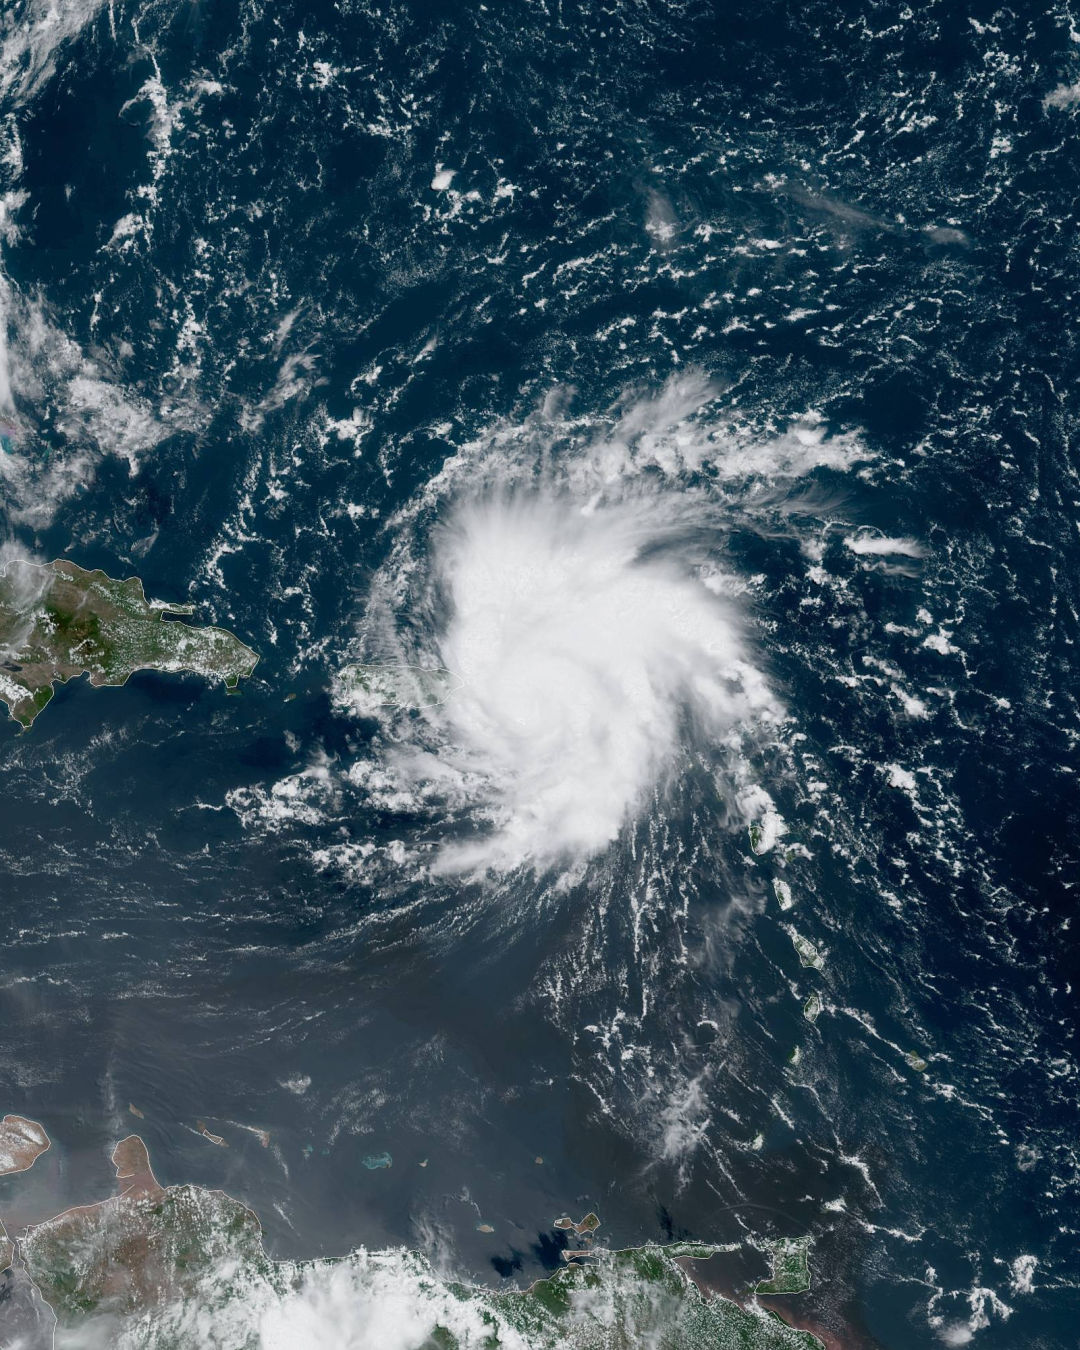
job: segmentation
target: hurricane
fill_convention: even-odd
[[[1073,1345],[1079,1316],[1080,1097],[1072,910],[1080,864],[1080,537],[1075,530],[1080,52],[1075,5],[964,10],[948,3],[685,5],[676,0],[507,0],[501,4],[10,0],[0,38],[0,855],[5,927],[0,999],[0,1350],[107,1344],[149,1350],[469,1346],[896,1350]]]
[[[439,864],[444,868],[538,864],[593,855],[611,843],[649,789],[675,765],[686,721],[694,723],[695,733],[721,739],[741,723],[777,716],[777,704],[760,672],[750,662],[736,613],[715,592],[715,578],[687,561],[670,503],[641,500],[591,507],[541,493],[468,503],[438,533],[434,557],[437,589],[447,609],[435,642],[442,663],[462,676],[465,686],[429,717],[436,739],[435,758],[407,747],[390,753],[395,767],[407,780],[443,782],[494,827],[484,839],[447,850]]]
[[[654,396],[625,396],[610,415],[573,415],[567,400],[552,399],[519,424],[490,429],[450,458],[411,510],[389,522],[392,545],[360,624],[362,649],[374,660],[447,669],[459,687],[409,716],[387,712],[377,758],[354,765],[350,776],[385,804],[436,807],[464,823],[437,846],[430,865],[436,874],[482,874],[578,868],[614,843],[627,824],[660,802],[692,765],[711,780],[730,822],[747,823],[770,800],[749,769],[747,750],[785,723],[785,703],[767,673],[768,654],[754,628],[751,588],[726,553],[733,529],[776,529],[775,508],[800,478],[823,465],[846,470],[860,453],[851,436],[828,437],[812,418],[763,440],[737,436],[716,407],[720,387],[698,371],[671,380]],[[373,715],[358,698],[345,697],[359,716]]]

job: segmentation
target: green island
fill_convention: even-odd
[[[367,715],[379,708],[419,709],[441,704],[464,685],[464,681],[449,670],[441,667],[424,667],[406,664],[350,664],[340,670],[335,681],[334,693],[335,703]]]
[[[762,1295],[798,1294],[809,1290],[811,1283],[808,1262],[808,1256],[811,1240],[807,1237],[777,1239],[768,1245],[772,1266],[771,1279],[756,1284],[755,1293]]]
[[[0,697],[11,716],[27,729],[52,698],[56,685],[86,674],[94,687],[123,685],[135,670],[191,673],[223,681],[230,690],[252,673],[260,657],[226,629],[193,626],[177,620],[194,612],[194,606],[148,601],[138,577],[115,581],[100,570],[86,571],[64,559],[45,564],[10,560],[0,573]]]
[[[787,925],[787,930],[799,958],[800,964],[806,967],[818,970],[822,969],[825,964],[824,959],[814,944]]]
[[[378,1308],[394,1307],[408,1320],[408,1344],[418,1350],[632,1350],[645,1345],[663,1350],[821,1350],[821,1342],[752,1304],[747,1309],[722,1296],[703,1293],[681,1263],[707,1258],[724,1249],[698,1242],[591,1253],[524,1291],[498,1292],[439,1278],[422,1255],[402,1249],[371,1252],[362,1249],[336,1261],[274,1262],[266,1254],[255,1213],[224,1193],[186,1184],[162,1188],[154,1178],[142,1139],[131,1135],[113,1151],[119,1193],[104,1202],[71,1210],[27,1230],[18,1241],[18,1258],[57,1317],[56,1350],[107,1344],[115,1350],[254,1350],[270,1344],[366,1344],[362,1335],[379,1320]]]

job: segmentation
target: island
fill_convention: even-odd
[[[755,1292],[760,1295],[788,1295],[806,1292],[811,1286],[808,1259],[811,1240],[805,1237],[785,1238],[772,1241],[768,1246],[772,1267],[772,1274],[770,1280],[759,1282],[756,1286]]]
[[[364,715],[372,715],[380,708],[415,710],[442,704],[464,685],[464,681],[448,669],[405,664],[349,664],[339,671],[334,682],[334,701],[339,705]]]
[[[554,1221],[554,1228],[562,1230],[571,1230],[580,1236],[591,1234],[599,1227],[600,1221],[596,1213],[589,1212],[576,1224],[568,1215]]]
[[[250,676],[260,657],[226,629],[188,625],[180,617],[194,614],[194,606],[147,600],[140,580],[134,576],[118,582],[99,570],[87,571],[64,559],[45,564],[10,560],[0,571],[0,701],[26,730],[53,697],[56,685],[86,674],[94,687],[123,685],[134,671],[185,672],[223,681],[228,689],[235,689],[240,678]]]
[[[814,944],[800,934],[792,927],[786,925],[788,934],[797,953],[801,965],[817,970],[823,969],[825,963],[824,959]]]
[[[19,1237],[17,1259],[57,1318],[56,1346],[108,1345],[115,1350],[251,1350],[266,1344],[325,1343],[363,1343],[383,1300],[408,1314],[409,1344],[420,1350],[551,1350],[571,1345],[580,1350],[646,1345],[658,1350],[821,1350],[821,1341],[752,1303],[746,1307],[700,1289],[679,1262],[706,1259],[723,1249],[701,1242],[593,1252],[587,1265],[574,1262],[524,1291],[497,1291],[441,1278],[421,1254],[404,1249],[358,1250],[340,1259],[274,1262],[266,1255],[259,1221],[251,1210],[223,1192],[190,1185],[161,1187],[154,1177],[143,1140],[133,1134],[115,1146],[117,1194],[97,1204],[76,1208],[30,1228]]]

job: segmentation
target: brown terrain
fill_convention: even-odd
[[[8,1114],[0,1122],[0,1175],[19,1173],[30,1168],[39,1156],[50,1147],[50,1141],[46,1132],[40,1124],[20,1116]],[[0,1222],[0,1272],[6,1271],[14,1259],[14,1249]]]
[[[116,1144],[111,1155],[116,1171],[116,1193],[106,1200],[69,1209],[51,1219],[30,1226],[19,1240],[19,1254],[40,1294],[55,1313],[65,1334],[92,1317],[101,1337],[111,1336],[124,1319],[188,1297],[202,1276],[229,1260],[266,1262],[258,1220],[251,1211],[223,1193],[192,1186],[162,1187],[154,1176],[144,1141],[133,1133]]]
[[[46,1132],[40,1124],[20,1116],[8,1114],[0,1122],[0,1176],[24,1171],[31,1167],[37,1158],[50,1147],[50,1141]]]
[[[117,1185],[118,1195],[125,1198],[157,1198],[165,1193],[153,1174],[145,1143],[138,1135],[130,1135],[116,1144],[111,1159],[116,1169],[117,1182],[126,1184]]]

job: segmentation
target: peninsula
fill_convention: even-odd
[[[9,1114],[0,1119],[0,1177],[28,1170],[40,1155],[49,1149],[51,1142],[44,1128],[36,1122],[17,1115]],[[2,1222],[0,1222],[0,1274],[8,1270],[14,1255],[14,1247],[8,1238]]]
[[[38,1157],[50,1147],[50,1141],[44,1128],[36,1122],[17,1115],[7,1114],[0,1121],[0,1176],[24,1171],[31,1167]]]

